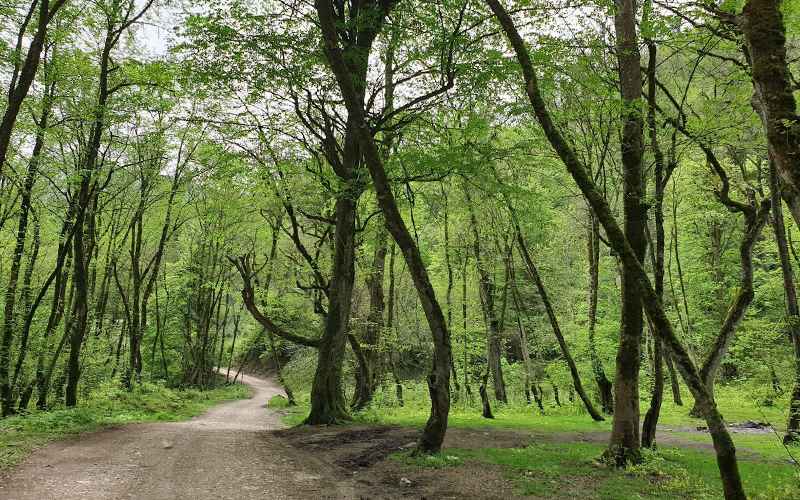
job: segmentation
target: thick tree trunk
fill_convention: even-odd
[[[351,190],[344,189],[336,203],[336,226],[334,232],[335,248],[332,277],[330,281],[328,314],[326,318],[325,329],[319,341],[318,361],[311,392],[311,412],[304,422],[311,425],[332,424],[350,419],[342,387],[342,363],[349,323],[355,274],[354,262],[355,256],[355,234],[356,200],[352,198]]]
[[[737,21],[744,36],[745,47],[750,64],[755,97],[765,131],[770,154],[783,184],[783,195],[796,223],[800,225],[800,119],[796,112],[796,104],[788,67],[785,30],[780,0],[749,0],[745,5]]]
[[[610,244],[632,271],[640,285],[643,306],[654,326],[654,330],[672,356],[695,399],[699,401],[713,441],[724,493],[726,500],[744,500],[746,497],[739,472],[735,446],[713,399],[708,393],[697,368],[686,349],[676,335],[662,305],[659,301],[636,251],[627,240],[625,235],[615,219],[602,193],[598,190],[588,172],[553,122],[539,90],[537,77],[529,53],[510,16],[497,0],[486,0],[513,48],[521,68],[527,94],[534,112],[547,138],[596,214],[607,235]]]
[[[434,342],[433,367],[428,377],[428,386],[431,399],[431,412],[418,446],[419,452],[434,453],[440,451],[446,430],[450,405],[449,382],[451,362],[450,338],[445,318],[437,299],[417,244],[408,230],[399,211],[379,152],[364,116],[363,101],[354,85],[352,72],[348,67],[339,44],[336,16],[331,2],[327,0],[316,0],[315,4],[321,26],[325,55],[337,81],[350,117],[354,122],[361,148],[375,188],[378,203],[385,217],[387,228],[403,253],[428,322]],[[384,8],[371,4],[370,20],[376,35],[388,13]]]
[[[635,252],[639,265],[643,261],[646,249],[645,227],[646,221],[645,192],[642,159],[643,153],[642,86],[640,57],[636,27],[636,0],[615,0],[615,22],[621,98],[623,107],[621,148],[624,198],[623,204],[625,237]],[[641,295],[636,277],[636,270],[629,261],[623,260],[621,275],[621,319],[619,343],[616,360],[614,414],[607,458],[610,462],[623,466],[640,460],[640,429],[639,386],[640,350],[643,327]]]

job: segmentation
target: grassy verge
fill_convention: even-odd
[[[468,450],[449,449],[439,456],[427,457],[410,457],[405,454],[395,454],[393,458],[408,466],[429,468],[458,467],[468,462],[490,463],[502,466],[506,477],[516,485],[520,494],[546,498],[585,498],[589,499],[656,498],[718,499],[722,496],[717,470],[708,454],[701,451],[675,448],[664,448],[655,453],[647,453],[642,464],[622,472],[599,463],[595,459],[603,450],[603,445],[584,443],[547,443],[516,449],[503,449],[489,448]],[[746,461],[740,465],[751,498],[778,500],[800,498],[799,477],[796,471],[789,468],[776,468],[773,464]]]
[[[611,417],[603,422],[593,422],[578,404],[547,407],[544,415],[534,408],[520,404],[494,405],[495,420],[482,419],[477,405],[464,405],[464,401],[452,403],[449,421],[450,428],[510,429],[550,435],[548,442],[518,449],[485,448],[476,450],[446,449],[441,456],[419,459],[402,455],[395,457],[408,465],[430,468],[458,467],[468,461],[501,465],[522,493],[536,496],[562,498],[587,495],[587,491],[595,492],[589,498],[721,498],[717,465],[712,450],[689,447],[694,443],[712,443],[708,433],[695,431],[704,421],[687,416],[692,404],[691,397],[684,392],[685,406],[675,406],[670,399],[665,401],[660,424],[663,428],[659,433],[662,444],[657,453],[648,453],[642,465],[621,472],[595,463],[605,447],[602,442],[581,442],[574,434],[591,433],[605,434],[610,431]],[[751,498],[776,499],[800,499],[800,468],[790,463],[790,458],[780,441],[786,410],[780,406],[761,406],[737,388],[720,387],[717,392],[719,406],[729,422],[768,421],[778,429],[777,433],[732,433],[739,451],[741,475]],[[362,423],[422,428],[428,416],[429,408],[424,386],[409,384],[406,388],[406,404],[402,408],[396,405],[391,394],[385,395],[379,392],[370,408],[354,415],[354,423]],[[302,394],[299,406],[284,411],[284,422],[290,425],[299,424],[308,412],[307,395]],[[790,453],[800,459],[800,447],[790,447]],[[643,394],[643,408],[648,398]]]
[[[25,415],[15,416],[0,420],[0,472],[19,463],[35,448],[53,440],[99,429],[108,426],[139,422],[172,421],[186,419],[197,415],[221,401],[246,398],[250,396],[250,389],[240,384],[220,387],[205,391],[190,389],[177,390],[146,382],[129,392],[114,385],[106,385],[93,392],[79,407],[72,409],[56,409],[44,412],[35,412]]]

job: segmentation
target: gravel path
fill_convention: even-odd
[[[246,375],[243,381],[253,388],[254,398],[222,404],[187,422],[138,424],[109,429],[50,444],[36,451],[0,484],[0,499],[27,500],[62,499],[66,500],[131,499],[163,500],[172,499],[296,499],[355,498],[350,484],[338,480],[329,472],[330,468],[310,454],[288,447],[266,431],[282,428],[279,416],[264,407],[269,398],[283,392],[274,382]]]

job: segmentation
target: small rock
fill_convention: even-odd
[[[173,448],[174,444],[174,443],[165,440],[163,441],[162,442],[162,448],[165,449],[169,449]]]
[[[412,483],[412,481],[407,478],[403,477],[400,479],[400,483],[405,486],[410,486]]]
[[[413,448],[416,446],[416,442],[410,442],[400,447],[400,449],[408,449]]]

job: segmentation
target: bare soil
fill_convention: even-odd
[[[27,500],[63,499],[68,500],[131,499],[163,500],[172,499],[285,499],[358,498],[349,481],[331,472],[329,467],[311,454],[292,448],[269,432],[284,427],[277,414],[264,408],[270,397],[283,392],[272,381],[246,376],[243,380],[254,389],[254,398],[219,405],[201,416],[185,422],[128,425],[104,430],[53,443],[38,450],[0,482],[0,499]]]

